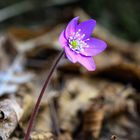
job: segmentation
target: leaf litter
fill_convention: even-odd
[[[88,72],[78,64],[74,65],[65,60],[62,60],[57,70],[54,74],[53,78],[46,92],[49,92],[49,97],[45,95],[41,104],[35,123],[33,131],[31,135],[31,140],[85,140],[93,139],[106,140],[127,140],[139,140],[140,138],[139,134],[140,130],[139,125],[140,125],[139,116],[140,118],[139,103],[140,99],[139,95],[140,69],[139,62],[138,43],[134,43],[128,42],[114,36],[101,26],[98,25],[94,35],[105,40],[109,46],[107,51],[96,57],[95,61],[97,65],[97,70],[92,73]],[[41,26],[39,31],[33,31],[29,29],[15,28],[9,29],[8,34],[5,34],[1,40],[0,66],[1,70],[0,75],[0,136],[3,140],[14,140],[23,139],[25,134],[30,116],[41,87],[53,60],[61,49],[57,40],[58,36],[65,24],[63,23],[45,30],[47,29]],[[80,15],[80,20],[86,20],[90,17],[81,9],[78,8],[73,11],[73,16]],[[102,33],[103,29],[108,36],[104,36]],[[12,49],[9,53],[7,47]]]

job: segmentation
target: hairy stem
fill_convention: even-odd
[[[41,100],[44,94],[49,82],[56,67],[58,63],[62,57],[64,53],[64,51],[60,52],[60,53],[54,62],[50,70],[47,78],[41,90],[40,94],[38,98],[34,109],[31,116],[28,127],[27,132],[25,136],[24,140],[29,140],[31,131],[32,131],[33,124],[36,117],[37,113],[38,112]]]

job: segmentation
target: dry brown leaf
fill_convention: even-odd
[[[91,102],[89,101],[92,99],[96,97],[98,92],[98,89],[95,87],[92,86],[94,85],[89,82],[92,82],[85,79],[77,78],[71,78],[73,79],[69,79],[66,81],[64,89],[61,94],[62,94],[58,102],[59,106],[59,112],[58,110],[59,116],[60,128],[65,131],[72,132],[74,129],[78,124],[79,123],[77,119],[77,115],[78,111],[82,110],[82,111],[86,110],[89,106]],[[73,107],[72,109],[70,108]]]
[[[55,139],[52,133],[48,131],[35,131],[31,133],[31,140],[55,140]]]
[[[52,129],[52,122],[51,121],[49,108],[47,102],[46,104],[42,104],[38,113],[35,124],[34,130],[39,131],[48,131],[48,132],[52,131],[51,127]]]
[[[18,103],[17,104],[16,100],[10,99],[6,99],[0,102],[0,138],[4,140],[7,140],[16,127],[18,123],[20,118],[21,118],[22,114],[22,110]]]
[[[73,139],[70,133],[66,132],[57,137],[57,140],[73,140]]]
[[[102,89],[102,93],[101,93],[104,99],[104,106],[106,113],[107,116],[113,116],[117,114],[119,114],[127,110],[125,109],[128,109],[128,105],[130,108],[129,104],[130,105],[131,100],[126,99],[131,95],[136,93],[135,92],[134,89],[130,86],[126,86],[126,87],[120,84],[116,83],[113,84],[111,83],[105,87],[103,91]]]
[[[103,100],[101,98],[97,98],[96,100],[96,97],[93,101],[93,103],[88,110],[84,112],[84,118],[83,127],[83,131],[84,139],[91,139],[93,138],[98,139],[100,135],[103,123],[104,115],[105,117],[105,112],[104,107],[102,101],[99,100]]]

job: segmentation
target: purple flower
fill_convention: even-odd
[[[91,37],[92,32],[96,25],[96,21],[92,19],[82,22],[78,24],[78,21],[79,17],[74,17],[69,23],[64,31],[63,30],[59,38],[59,41],[63,49],[65,50],[66,56],[70,61],[74,63],[78,62],[81,64],[90,71],[92,71],[96,69],[96,66],[93,59],[92,60],[92,56],[94,56],[102,52],[106,47],[107,46],[105,42],[99,39]]]

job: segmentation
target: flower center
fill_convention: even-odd
[[[85,35],[86,34],[80,34],[81,30],[80,28],[76,33],[73,33],[73,35],[69,37],[69,47],[74,51],[77,53],[83,52],[85,48],[89,47],[87,43],[86,43],[84,39],[83,41],[83,39]],[[88,40],[87,38],[86,40]]]
[[[72,49],[77,49],[78,47],[78,41],[76,40],[72,40],[70,43]]]

